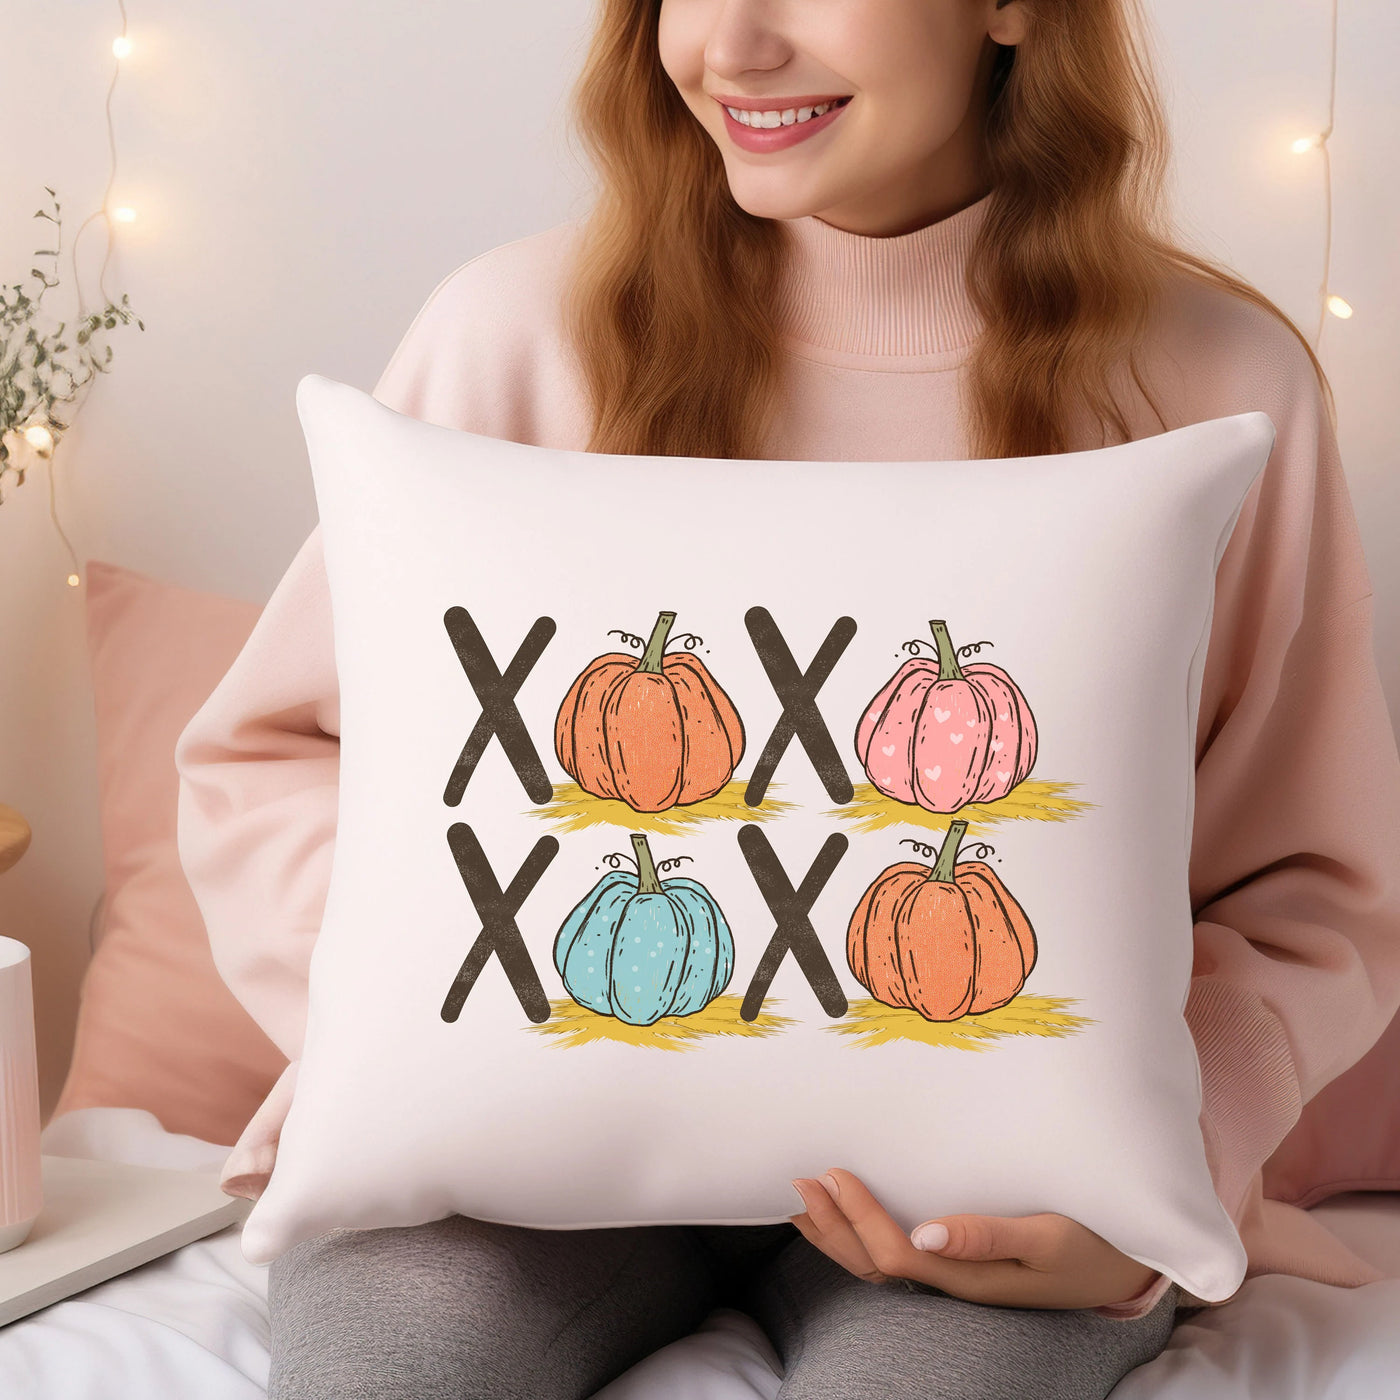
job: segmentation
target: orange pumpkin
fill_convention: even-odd
[[[744,749],[744,729],[734,705],[698,657],[689,651],[663,652],[677,613],[662,611],[641,657],[615,652],[597,656],[574,680],[555,718],[555,750],[560,763],[581,788],[595,796],[620,799],[638,812],[655,812],[712,798],[730,781]]]
[[[1003,1007],[1018,995],[1037,959],[1037,939],[1024,911],[989,865],[975,859],[956,863],[956,852],[968,822],[954,819],[933,867],[906,861],[887,867],[867,889],[851,918],[847,938],[848,963],[854,976],[876,999],[888,1005],[911,1008],[930,1021],[950,1021]]]

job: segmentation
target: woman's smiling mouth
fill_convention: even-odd
[[[733,141],[742,149],[758,152],[778,150],[796,144],[830,125],[852,99],[848,96],[834,98],[812,97],[800,99],[734,99],[729,102],[716,98],[724,111],[726,129]]]

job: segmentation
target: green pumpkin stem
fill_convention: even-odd
[[[667,639],[677,615],[674,611],[661,611],[636,669],[643,672],[662,673],[662,659]]]
[[[964,679],[945,620],[930,620],[938,654],[939,666],[939,681],[958,680]]]
[[[943,844],[928,879],[946,883],[953,883],[955,866],[959,844],[968,825],[967,820],[956,819],[951,822]]]
[[[644,833],[632,833],[631,839],[638,868],[638,894],[662,893],[662,883],[658,873]]]

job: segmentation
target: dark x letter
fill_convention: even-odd
[[[559,843],[553,836],[541,836],[507,888],[503,893],[478,839],[469,824],[454,823],[446,835],[457,867],[483,925],[447,993],[441,1011],[442,1020],[454,1023],[490,953],[495,952],[526,1014],[536,1024],[549,1020],[549,1001],[513,917],[558,851]]]
[[[540,617],[535,621],[503,674],[499,672],[476,623],[464,608],[453,606],[444,614],[444,623],[460,661],[483,708],[449,777],[444,794],[445,805],[457,806],[491,736],[496,734],[528,796],[538,805],[550,802],[554,790],[513,699],[557,627],[552,617]]]
[[[744,796],[747,806],[761,805],[778,762],[795,734],[799,738],[833,802],[847,803],[855,792],[843,761],[815,703],[815,695],[856,632],[856,622],[849,616],[840,617],[833,625],[805,674],[799,669],[769,610],[755,605],[745,613],[745,622],[757,653],[784,707],[781,715],[754,768]]]
[[[833,1017],[845,1015],[849,1004],[808,917],[812,906],[848,847],[848,837],[836,831],[828,836],[799,888],[795,891],[760,826],[747,822],[738,833],[738,842],[764,898],[778,925],[757,967],[741,1008],[742,1020],[756,1020],[778,967],[789,948],[813,989],[823,1010]]]

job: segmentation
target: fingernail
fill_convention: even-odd
[[[947,1245],[949,1238],[949,1232],[946,1226],[937,1222],[922,1224],[916,1228],[911,1238],[916,1248],[927,1251],[936,1251]]]
[[[807,1203],[799,1185],[795,1178],[791,1183],[798,1194],[801,1201],[801,1210],[806,1211],[807,1207]]]
[[[820,1179],[821,1182],[833,1198],[839,1201],[840,1193],[840,1189],[838,1184],[830,1172],[826,1172]]]

